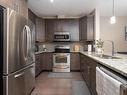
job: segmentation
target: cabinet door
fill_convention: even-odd
[[[87,16],[87,40],[94,41],[94,16]]]
[[[45,20],[46,22],[46,41],[49,42],[53,42],[54,36],[54,32],[69,32],[71,36],[71,41],[79,41],[79,20],[77,19],[49,19]]]
[[[81,64],[81,71],[84,78],[86,79],[87,71],[86,59],[84,55],[81,54],[80,60]]]
[[[10,8],[18,12],[23,16],[27,18],[28,16],[28,11],[27,0],[0,0],[0,5],[2,5],[2,6]]]
[[[80,54],[80,69],[83,74],[83,66],[84,68],[83,64],[84,66],[83,61],[84,63],[83,59],[84,59],[82,54]]]
[[[96,88],[96,70],[97,62],[91,59],[90,62],[91,60],[90,64],[91,70],[90,78],[91,84],[90,84],[93,95],[97,95]]]
[[[44,20],[40,18],[36,18],[36,34],[35,32],[36,36],[36,41],[41,42],[45,42],[45,20]]]
[[[53,19],[49,19],[45,20],[45,25],[46,33],[45,31],[46,35],[45,33],[46,41],[47,42],[53,42],[55,29],[56,27],[55,20]]]
[[[19,9],[18,10],[21,15],[25,17],[28,17],[28,8],[27,1],[25,0],[17,0],[19,3],[18,7]]]
[[[80,41],[86,41],[87,39],[87,17],[85,16],[79,19],[79,37]]]
[[[90,87],[90,75],[91,69],[89,61],[87,56],[81,54],[81,59],[80,57],[81,63],[81,68],[83,76],[84,77],[86,82],[89,87]]]
[[[84,77],[86,82],[92,93],[92,95],[97,95],[96,88],[96,70],[97,62],[94,60],[86,56],[81,54],[80,57],[81,67],[81,71],[83,75],[83,77]]]
[[[90,61],[89,62],[88,57],[84,56],[86,57],[85,64],[85,75],[86,81],[88,86],[90,87],[90,76],[91,72]]]
[[[8,3],[7,6],[13,9],[23,16],[27,18],[28,16],[28,10],[27,1],[25,0],[4,0],[9,2],[6,3]]]
[[[43,53],[42,58],[43,56],[42,60],[43,60],[42,66],[43,70],[52,70],[52,61],[53,63],[52,58],[52,53]]]
[[[35,55],[35,73],[36,77],[42,70],[41,67],[41,59],[40,55]]]
[[[71,53],[71,70],[80,70],[80,62],[79,53]]]

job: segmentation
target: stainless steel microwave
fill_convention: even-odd
[[[60,42],[69,41],[70,41],[70,33],[68,32],[55,32],[54,35],[54,41]]]

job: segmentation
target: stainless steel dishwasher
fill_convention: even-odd
[[[96,67],[96,89],[98,93],[98,95],[102,94],[101,95],[116,95],[116,94],[114,94],[114,91],[113,94],[110,93],[110,91],[112,88],[111,86],[112,86],[112,82],[114,82],[115,85],[117,84],[114,81],[118,81],[120,83],[119,89],[115,89],[116,91],[119,90],[119,94],[117,94],[117,95],[127,95],[127,77],[123,76],[111,70],[112,70],[106,67],[99,65]],[[109,85],[107,86],[107,84],[105,83],[106,77],[103,78],[103,75],[102,76],[100,76],[100,79],[99,82],[97,82],[99,78],[98,78],[98,75],[99,75],[97,71],[98,68],[98,71],[100,70],[101,73],[103,73],[106,76],[109,77],[110,79],[113,79],[114,81],[108,81],[109,83],[108,83]],[[103,93],[105,93],[105,91],[107,91],[106,93],[108,93],[108,94],[103,94]],[[102,89],[104,87],[104,91],[102,91],[103,89]],[[107,86],[107,90],[105,90],[106,89],[106,86]],[[97,86],[100,86],[100,87],[97,87]],[[99,90],[101,90],[100,92]],[[114,88],[113,88],[114,89]],[[109,91],[109,92],[108,91]],[[100,93],[101,92],[101,93]]]

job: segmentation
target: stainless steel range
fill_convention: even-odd
[[[55,51],[53,55],[53,72],[70,72],[70,46],[56,46],[55,49]]]

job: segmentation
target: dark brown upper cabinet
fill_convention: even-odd
[[[71,37],[71,41],[93,41],[94,39],[94,21],[93,16],[87,16],[89,17],[84,16],[84,17],[79,18],[81,19],[44,19],[46,20],[39,18],[37,18],[36,21],[36,41],[41,42],[53,42],[54,38],[54,32],[69,32]]]
[[[36,36],[35,37],[36,41],[41,42],[45,42],[45,20],[41,18],[36,18]]]
[[[79,37],[80,41],[86,41],[87,39],[87,17],[85,15],[83,18],[82,16],[79,20]]]
[[[84,41],[82,42],[87,41],[94,41],[94,16],[90,16],[92,15],[88,16],[85,16],[80,18],[79,21],[79,37],[80,41]]]
[[[21,15],[27,18],[28,18],[28,9],[27,0],[0,0],[0,5],[5,6],[3,7],[8,7],[16,11]]]
[[[54,32],[69,32],[71,37],[71,41],[79,41],[79,19],[47,19],[45,20],[46,22],[45,21],[46,29],[46,33],[45,31],[46,35],[45,34],[46,38],[46,41],[49,42],[53,42],[54,34]]]
[[[53,37],[55,29],[56,24],[55,26],[55,20],[53,19],[46,19],[45,22],[45,38],[46,42],[53,42],[54,35]]]
[[[87,16],[87,40],[90,41],[94,41],[94,15],[91,15]]]
[[[28,10],[28,18],[31,22],[32,20],[32,23],[36,24],[36,20],[37,16],[29,9]]]

